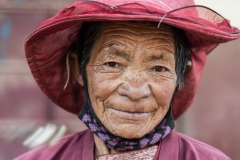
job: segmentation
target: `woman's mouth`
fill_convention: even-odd
[[[118,115],[118,116],[123,117],[130,119],[139,119],[147,117],[150,113],[151,112],[134,112],[122,111],[110,108],[107,108],[109,112],[111,112]]]

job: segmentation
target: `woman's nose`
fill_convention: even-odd
[[[144,98],[148,98],[151,94],[151,90],[149,86],[147,77],[142,74],[138,74],[134,73],[132,74],[127,76],[123,79],[123,83],[119,86],[118,90],[118,94],[122,96],[125,96],[134,101],[137,101]]]

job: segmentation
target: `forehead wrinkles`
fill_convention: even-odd
[[[159,28],[154,24],[146,22],[121,22],[114,22],[110,23],[106,23],[102,29],[102,33],[101,35],[108,39],[119,37],[117,38],[127,38],[130,40],[142,42],[148,43],[144,41],[149,41],[149,43],[153,43],[152,42],[148,40],[162,40],[167,42],[173,44],[173,37],[172,28],[168,26],[164,25],[163,25]]]
[[[101,34],[102,47],[105,47],[110,45],[116,43],[130,47],[135,47],[139,43],[143,43],[142,47],[146,49],[150,49],[158,47],[165,48],[171,52],[173,52],[174,48],[174,41],[172,29],[171,27],[164,25],[163,25],[159,28],[151,23],[145,22],[114,22],[116,23],[110,22],[112,23],[106,23],[102,29]]]
[[[162,33],[164,32],[155,34],[155,37],[150,40],[149,40],[144,41],[144,43],[143,48],[147,50],[162,50],[166,51],[170,53],[174,53],[175,51],[174,43],[174,39],[172,34],[168,32],[166,32]]]
[[[100,32],[100,35],[98,41],[99,50],[105,49],[112,46],[113,44],[116,45],[120,45],[125,48],[121,48],[123,49],[131,49],[128,51],[133,51],[138,48],[138,49],[142,50],[142,54],[144,55],[148,52],[165,52],[174,53],[175,50],[173,32],[173,28],[169,26],[165,25],[163,25],[159,28],[158,29],[156,24],[145,22],[108,22],[110,23],[105,23]]]

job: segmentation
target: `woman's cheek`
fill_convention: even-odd
[[[153,88],[153,93],[159,106],[162,107],[169,107],[171,99],[175,89],[175,84],[174,84],[170,82],[166,83],[167,82],[160,84],[159,83],[154,85],[152,88]]]
[[[112,78],[107,75],[101,73],[93,75],[90,81],[91,81],[89,85],[90,87],[91,85],[91,91],[95,98],[97,98],[103,101],[109,97],[114,91],[117,88],[119,81],[118,79]]]

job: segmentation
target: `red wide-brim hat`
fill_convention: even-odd
[[[175,120],[186,111],[192,103],[206,59],[206,55],[220,43],[222,43],[239,38],[240,34],[239,29],[230,26],[229,22],[220,15],[207,7],[194,5],[193,0],[179,0],[175,1],[163,0],[116,0],[112,1],[108,0],[99,0],[91,1],[84,0],[76,2],[70,6],[63,9],[55,16],[43,22],[38,29],[29,36],[25,43],[25,49],[27,60],[34,78],[41,89],[53,102],[62,108],[77,115],[85,102],[85,94],[83,89],[76,81],[73,74],[70,74],[68,84],[65,90],[63,89],[68,78],[68,73],[66,65],[66,60],[67,54],[71,48],[81,27],[84,22],[95,21],[146,21],[164,23],[184,30],[188,38],[190,44],[192,67],[184,74],[184,86],[182,90],[174,94],[172,104],[172,110]]]

